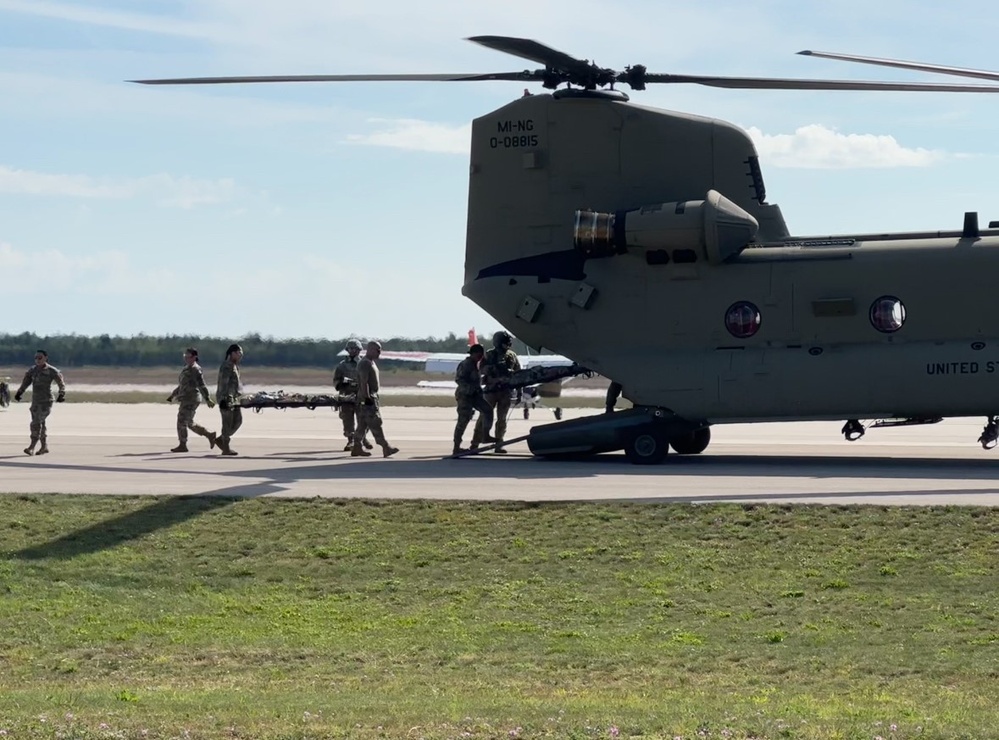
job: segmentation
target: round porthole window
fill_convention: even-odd
[[[761,314],[755,305],[746,301],[741,301],[734,304],[727,309],[725,316],[725,325],[730,334],[736,338],[745,339],[754,336],[760,328],[761,322]]]
[[[905,322],[906,314],[904,304],[895,296],[882,296],[873,302],[870,309],[870,320],[875,329],[884,333],[892,333],[900,329]]]

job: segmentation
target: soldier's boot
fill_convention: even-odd
[[[359,444],[355,444],[351,450],[351,457],[370,457],[371,453],[363,449]]]
[[[469,448],[462,448],[459,444],[455,444],[452,451],[452,456],[458,456],[462,454],[470,452]]]
[[[49,448],[47,447],[47,443],[43,441],[36,454],[37,455],[41,455],[49,453]]]
[[[170,452],[177,453],[185,453],[189,451],[186,443],[182,442],[178,446],[171,448]]]
[[[34,448],[36,444],[36,440],[32,439],[28,447],[23,450],[25,455],[31,456],[35,454]]]
[[[383,449],[383,457],[387,458],[399,452],[399,449],[390,445],[386,441],[386,443],[382,445]]]
[[[504,441],[503,437],[496,437],[496,446],[494,452],[498,454],[507,454],[508,451],[503,446],[503,441]]]
[[[219,437],[217,441],[217,445],[221,450],[221,454],[225,456],[234,456],[238,454],[236,451],[232,450],[229,444],[229,438]]]
[[[217,444],[218,435],[214,432],[210,432],[207,434],[208,442],[209,440],[210,449],[214,449]]]
[[[344,451],[352,451],[354,446],[353,439],[353,435],[347,437],[347,442],[344,448]]]
[[[494,436],[487,432],[483,434],[483,441],[488,444],[489,443],[494,443],[498,440]]]
[[[373,445],[366,436],[362,439],[362,444],[365,449],[369,450],[373,449]]]

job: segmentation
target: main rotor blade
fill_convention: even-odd
[[[132,80],[130,82],[149,85],[187,85],[210,84],[267,83],[274,82],[347,82],[400,81],[404,82],[423,81],[473,81],[496,80],[531,81],[542,79],[538,72],[523,71],[521,72],[461,74],[369,74],[347,75],[287,75],[265,76],[239,76],[175,78]]]
[[[647,73],[644,77],[644,83],[690,83],[715,87],[736,89],[809,90],[884,91],[957,92],[999,93],[999,85],[959,85],[943,83],[911,83],[775,78],[725,77],[664,74]]]
[[[948,66],[878,58],[808,50],[804,50],[797,53],[801,55],[840,60],[849,61],[867,64],[943,74],[999,81],[999,72],[953,67]]]
[[[545,65],[546,67],[570,70],[579,67],[588,67],[590,62],[578,59],[533,40],[513,37],[483,35],[470,37],[466,39],[492,49],[500,51]]]

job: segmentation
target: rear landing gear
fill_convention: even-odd
[[[845,423],[841,431],[847,441],[855,441],[865,435],[865,429],[859,420],[851,419]]]
[[[667,456],[670,444],[662,430],[650,426],[638,430],[630,436],[624,448],[625,455],[630,463],[640,465],[652,465],[661,463]]]
[[[978,440],[981,445],[986,450],[994,448],[999,440],[999,417],[994,416],[990,416],[982,433]]]
[[[672,438],[669,443],[677,453],[682,455],[699,454],[705,450],[710,442],[711,436],[710,427],[704,427],[688,434]]]

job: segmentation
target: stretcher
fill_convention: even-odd
[[[344,406],[351,406],[355,404],[355,396],[340,394],[322,394],[288,393],[282,391],[264,391],[239,396],[236,401],[239,407],[253,410],[258,413],[264,409],[272,408],[276,409],[303,408],[313,410],[317,408],[326,407],[338,410]]]

